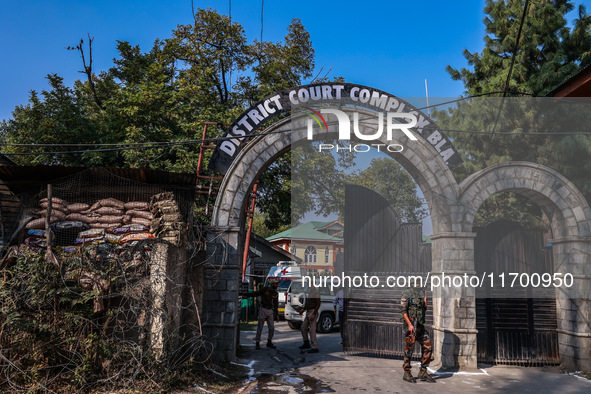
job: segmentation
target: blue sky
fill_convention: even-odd
[[[484,31],[482,23],[484,0],[428,1],[419,2],[383,1],[362,2],[344,1],[268,1],[264,1],[263,40],[278,41],[282,39],[292,18],[300,18],[310,33],[316,52],[317,72],[324,66],[322,75],[332,68],[329,76],[343,76],[347,81],[375,87],[401,97],[425,96],[424,79],[428,79],[430,97],[458,96],[463,90],[460,82],[452,81],[444,68],[449,64],[456,67],[466,66],[461,52],[466,48],[472,51],[481,50]],[[84,75],[76,72],[82,68],[78,52],[63,49],[69,45],[75,45],[89,33],[94,37],[94,70],[109,69],[116,54],[116,40],[125,40],[148,51],[156,38],[166,39],[177,25],[191,23],[191,1],[92,1],[55,0],[51,1],[3,1],[0,22],[1,51],[4,60],[0,64],[0,119],[7,119],[16,105],[26,104],[30,89],[40,91],[48,86],[44,77],[49,73],[56,73],[64,77],[68,86]],[[249,39],[261,38],[261,1],[236,0],[231,2],[231,17],[243,25]],[[194,7],[217,9],[221,13],[228,14],[230,1],[195,1]]]

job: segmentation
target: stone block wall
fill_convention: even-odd
[[[238,328],[240,312],[239,305],[239,287],[241,274],[240,255],[238,251],[240,236],[239,229],[235,228],[224,231],[208,232],[208,248],[207,252],[208,260],[204,266],[203,322],[203,333],[213,345],[214,349],[212,357],[215,361],[232,361],[236,358]]]

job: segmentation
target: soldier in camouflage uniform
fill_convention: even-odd
[[[401,299],[401,313],[403,321],[406,326],[405,335],[406,342],[403,365],[404,373],[403,379],[408,382],[417,383],[411,373],[411,360],[416,340],[421,344],[422,352],[422,360],[418,378],[424,381],[432,383],[436,382],[428,373],[426,369],[431,361],[432,347],[429,335],[425,327],[425,315],[427,308],[427,298],[424,289],[420,287],[411,287],[403,292]]]

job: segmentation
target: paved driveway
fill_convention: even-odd
[[[492,393],[591,393],[591,381],[586,379],[560,373],[558,368],[533,368],[498,366],[482,368],[471,373],[435,374],[437,383],[418,382],[413,384],[402,381],[402,360],[345,355],[341,350],[339,331],[328,334],[318,334],[320,354],[302,354],[297,347],[303,343],[299,331],[289,329],[285,322],[281,322],[276,325],[275,342],[277,349],[265,348],[267,333],[266,326],[263,333],[262,350],[254,350],[254,331],[241,332],[241,343],[244,350],[237,363],[250,366],[251,380],[243,385],[241,393],[321,393],[325,392],[348,393],[405,393],[409,392],[418,393],[458,394],[479,392]],[[417,376],[419,367],[417,363],[413,368],[413,374]]]

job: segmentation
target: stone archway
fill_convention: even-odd
[[[589,281],[584,266],[590,259],[590,227],[591,211],[582,196],[570,182],[553,170],[531,163],[504,163],[484,170],[471,176],[458,185],[449,168],[434,144],[426,137],[407,144],[401,153],[387,153],[399,162],[413,177],[425,195],[433,221],[432,250],[432,273],[458,276],[474,274],[474,236],[472,223],[478,208],[490,195],[503,190],[515,190],[532,198],[541,205],[552,221],[555,234],[561,235],[556,240],[555,258],[560,261],[568,258],[569,264],[582,270],[580,278]],[[305,127],[287,118],[266,129],[267,133],[256,136],[239,150],[227,170],[217,198],[208,235],[208,258],[204,315],[204,334],[214,342],[216,359],[230,361],[235,358],[239,314],[238,305],[238,292],[241,267],[240,261],[246,200],[256,180],[279,156],[306,139]],[[476,341],[475,294],[471,288],[454,288],[448,292],[436,287],[433,298],[435,359],[444,367],[477,368]],[[561,353],[576,365],[589,365],[589,295],[568,310],[571,300],[565,300],[561,308],[573,324],[562,328]],[[338,128],[336,124],[328,124],[325,136],[337,136]],[[360,126],[362,134],[371,134],[372,130],[365,126]],[[572,248],[582,252],[577,254],[569,253]],[[579,316],[579,311],[587,311],[587,315]],[[588,355],[576,354],[574,349]],[[365,142],[352,137],[352,141]],[[380,137],[379,142],[389,143]],[[360,113],[365,109],[355,108]]]
[[[506,162],[489,167],[466,178],[460,185],[460,204],[464,209],[461,225],[466,230],[471,230],[476,213],[483,202],[496,193],[506,191],[513,191],[528,198],[539,206],[551,221],[554,268],[555,272],[563,274],[572,274],[575,281],[575,287],[569,291],[557,290],[556,298],[559,348],[563,366],[582,369],[591,369],[591,278],[589,266],[591,262],[591,209],[580,191],[567,179],[557,172],[545,166],[529,162]]]
[[[286,118],[267,129],[267,134],[256,136],[240,151],[224,177],[212,216],[208,255],[213,257],[208,276],[216,279],[208,280],[206,300],[218,300],[205,310],[205,334],[212,338],[217,351],[216,357],[227,360],[233,359],[238,314],[236,308],[238,297],[238,280],[241,268],[240,264],[242,231],[245,219],[244,210],[246,199],[256,180],[276,159],[297,144],[306,140],[305,128]],[[433,237],[434,253],[433,266],[440,270],[444,269],[443,260],[448,255],[446,243],[450,238],[463,240],[465,236],[456,230],[455,220],[461,212],[458,206],[459,188],[449,168],[433,146],[425,138],[408,143],[402,153],[388,153],[410,173],[424,193],[432,218],[435,233],[440,235]],[[453,332],[463,337],[453,346],[458,347],[464,342],[475,343],[475,329],[464,330],[454,327],[451,321],[441,319],[436,326],[442,332]],[[460,357],[461,364],[466,367],[476,367],[476,346],[469,346],[470,354]],[[329,124],[324,137],[338,136],[337,124]],[[457,302],[451,303],[460,307],[459,298],[468,299],[468,294],[457,294]],[[461,307],[467,309],[475,303],[473,299],[471,303],[462,302]],[[435,349],[445,349],[442,337]],[[361,126],[361,133],[371,133],[368,126]],[[464,265],[471,271],[469,258]],[[387,140],[383,137],[377,141],[386,144]],[[436,308],[441,307],[441,303],[435,303]],[[353,141],[364,142],[353,137]],[[357,113],[364,109],[356,108]],[[451,313],[456,314],[452,306]]]

